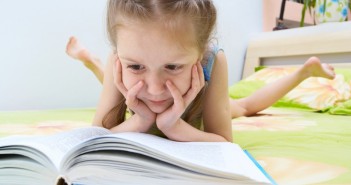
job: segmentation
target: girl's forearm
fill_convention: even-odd
[[[119,132],[147,132],[153,123],[147,123],[137,114],[135,114],[120,124],[110,129],[111,131],[116,133]]]
[[[169,139],[177,141],[188,142],[228,142],[225,138],[219,135],[212,133],[208,133],[197,129],[192,126],[183,120],[179,119],[176,124],[175,124],[171,127],[161,129],[161,130]]]

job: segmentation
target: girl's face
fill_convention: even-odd
[[[197,63],[200,59],[199,53],[196,47],[183,47],[177,42],[170,38],[168,34],[165,34],[164,30],[155,24],[135,24],[119,28],[117,36],[117,51],[122,67],[122,80],[126,88],[129,90],[140,81],[144,81],[144,85],[137,95],[137,98],[144,102],[153,112],[160,113],[164,111],[173,104],[173,98],[169,90],[166,85],[166,81],[169,80],[178,88],[179,92],[183,95],[188,91],[191,85],[191,73],[193,65]]]

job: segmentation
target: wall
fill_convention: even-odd
[[[81,63],[68,57],[65,52],[65,47],[69,37],[73,35],[77,36],[87,48],[93,51],[105,62],[109,49],[108,42],[106,38],[105,27],[105,12],[106,0],[96,0],[92,1],[78,0],[72,1],[68,0],[54,1],[38,0],[24,1],[10,1],[0,0],[0,26],[0,110],[20,110],[92,107],[96,106],[101,89],[101,86],[92,73],[85,69]],[[229,84],[232,84],[240,79],[247,43],[250,35],[261,32],[262,28],[262,0],[214,0],[218,10],[218,32],[217,36],[219,44],[226,52],[229,65]]]
[[[244,59],[247,46],[250,37],[262,32],[262,0],[213,0],[218,9],[218,29],[217,36],[219,44],[225,51],[228,63],[229,73],[229,86],[240,80],[242,72]]]
[[[272,31],[273,29],[276,25],[276,20],[279,16],[282,2],[281,0],[261,0],[264,2],[263,5],[263,31],[267,32],[268,31]],[[283,17],[285,26],[289,28],[294,28],[299,27],[303,5],[292,1],[286,1],[284,13]],[[308,10],[305,15],[305,26],[313,24],[313,20]]]
[[[93,1],[77,0],[72,1],[68,0],[54,1],[39,0],[23,1],[10,1],[0,0],[0,20],[1,24],[0,37],[0,110],[47,109],[59,108],[88,107],[95,106],[101,89],[99,83],[89,71],[85,70],[82,64],[68,57],[65,52],[65,47],[69,37],[74,35],[81,39],[83,43],[100,56],[104,58],[108,53],[109,46],[107,41],[104,27],[105,11],[106,1],[97,0]]]

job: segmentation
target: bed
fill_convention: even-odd
[[[252,153],[260,163],[278,184],[323,184],[327,185],[338,184],[351,184],[351,102],[350,98],[351,72],[351,22],[344,23],[334,23],[307,28],[266,33],[254,37],[249,43],[243,71],[243,80],[230,87],[230,97],[235,98],[245,97],[264,84],[270,83],[294,70],[296,65],[302,64],[309,56],[319,56],[322,61],[332,64],[335,68],[337,75],[334,81],[315,78],[310,79],[305,83],[300,85],[285,97],[280,100],[273,106],[252,117],[242,117],[232,120],[234,141]]]
[[[304,61],[308,56],[316,55],[334,65],[341,73],[343,78],[340,83],[334,82],[325,82],[332,86],[336,84],[342,86],[339,99],[335,99],[336,94],[330,94],[331,91],[325,91],[328,101],[310,105],[292,101],[286,97],[274,105],[252,117],[240,117],[232,120],[234,141],[250,152],[278,184],[351,184],[351,106],[348,107],[350,96],[351,75],[346,74],[351,71],[351,23],[337,23],[329,26],[320,25],[322,29],[312,28],[289,30],[261,34],[252,38],[248,45],[243,72],[243,80],[230,87],[229,95],[233,98],[238,98],[246,96],[253,90],[275,78],[283,74],[273,70],[288,71]],[[45,135],[90,125],[95,111],[93,107],[83,109],[48,110],[36,111],[22,111],[0,112],[0,137],[17,134]],[[255,68],[261,69],[255,73]],[[309,103],[314,102],[311,98]],[[266,73],[261,73],[264,69]]]

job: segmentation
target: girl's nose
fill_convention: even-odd
[[[166,89],[167,88],[165,82],[161,77],[155,75],[148,78],[148,79],[146,83],[147,91],[150,95],[159,95],[163,93]]]

